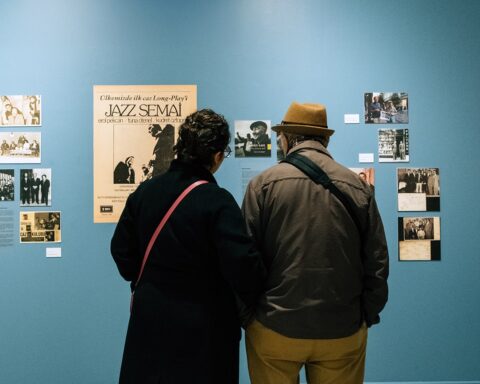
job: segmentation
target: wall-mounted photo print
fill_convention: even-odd
[[[270,121],[264,120],[239,120],[235,122],[235,157],[271,157],[271,136],[270,129],[271,125]]]
[[[0,202],[7,201],[13,201],[15,196],[14,189],[14,169],[0,169]]]
[[[364,107],[365,123],[370,124],[406,124],[409,122],[408,113],[408,94],[403,92],[371,92],[364,94]]]
[[[0,126],[41,126],[41,96],[37,95],[13,95],[5,96],[0,96]]]
[[[374,190],[375,180],[375,172],[374,168],[348,168],[355,173],[364,181]]]
[[[408,129],[379,129],[378,134],[378,162],[409,162],[409,134]]]
[[[20,211],[20,243],[33,243],[56,242],[61,242],[61,216],[60,212],[46,212]]]
[[[398,217],[399,261],[437,261],[441,259],[440,234],[440,217]]]
[[[41,132],[0,132],[0,146],[1,150],[0,155],[0,163],[41,163]]]
[[[397,175],[398,197],[398,211],[440,211],[440,181],[439,168],[397,168]]]
[[[36,168],[32,169],[20,169],[20,206],[51,206],[51,178],[51,169],[47,168]]]

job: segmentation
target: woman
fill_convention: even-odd
[[[128,328],[119,383],[206,384],[223,384],[238,383],[238,367],[240,331],[240,321],[236,306],[236,296],[248,307],[252,308],[263,285],[264,268],[259,255],[254,249],[245,231],[240,209],[231,194],[217,185],[213,173],[221,166],[230,137],[228,124],[223,117],[205,108],[188,116],[180,128],[178,141],[174,148],[177,159],[173,160],[167,172],[144,182],[129,196],[111,242],[111,252],[121,274],[126,280],[134,282],[137,278],[145,250],[156,227],[176,198],[195,181],[204,180],[209,182],[195,188],[180,204],[169,218],[153,246],[141,279],[137,284]]]

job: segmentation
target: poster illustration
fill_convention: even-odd
[[[20,243],[32,243],[55,242],[61,242],[61,213],[57,211],[56,212],[24,211],[20,211]]]
[[[41,95],[4,95],[0,97],[0,126],[41,126]]]
[[[398,200],[398,211],[440,211],[440,183],[439,168],[397,168]]]
[[[0,163],[41,163],[41,132],[0,132]]]
[[[364,111],[365,123],[370,124],[405,124],[409,122],[408,111],[408,94],[404,92],[368,92],[364,94]]]
[[[235,157],[271,157],[271,152],[270,121],[264,120],[237,120],[235,123]]]
[[[94,223],[112,223],[117,222],[128,196],[140,183],[166,171],[173,157],[173,150],[179,127],[188,115],[197,109],[197,91],[195,85],[180,85],[106,86],[93,86],[94,109]]]
[[[409,133],[408,129],[378,129],[378,162],[409,162]]]
[[[20,169],[20,206],[51,206],[51,168],[34,168],[32,169]]]
[[[398,217],[399,261],[437,261],[441,259],[440,236],[440,217]]]
[[[15,193],[14,188],[14,169],[0,169],[0,202],[5,201],[13,201]]]

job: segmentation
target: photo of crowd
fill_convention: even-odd
[[[397,170],[398,184],[398,193],[422,193],[428,196],[440,196],[440,191],[439,168],[400,168]]]
[[[421,261],[440,260],[440,217],[399,217],[398,222],[399,254],[399,260],[406,261],[413,261],[417,260]]]
[[[55,242],[61,242],[61,216],[60,212],[20,212],[20,243]]]
[[[378,154],[379,162],[409,162],[409,133],[408,129],[378,129]]]
[[[0,202],[5,201],[14,201],[14,169],[0,169]]]
[[[0,132],[0,163],[40,163],[41,159],[41,132]]]
[[[20,206],[51,206],[51,169],[43,168],[37,169],[20,169]]]
[[[409,122],[408,113],[408,94],[403,92],[397,93],[372,92],[374,93],[364,93],[364,111],[365,123],[370,124],[405,124]]]
[[[237,120],[235,123],[235,157],[271,157],[270,121],[256,120],[258,121],[248,120]]]
[[[37,95],[14,95],[12,96],[0,96],[0,126],[41,126],[41,96]]]

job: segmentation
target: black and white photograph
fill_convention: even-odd
[[[264,120],[237,120],[235,123],[235,157],[271,157],[271,133],[270,131],[271,125],[270,121]]]
[[[32,169],[20,169],[20,206],[51,206],[52,182],[52,173],[50,168],[36,168]]]
[[[0,97],[0,126],[41,126],[41,95],[4,95]]]
[[[398,217],[399,261],[423,261],[440,260],[440,217]]]
[[[41,163],[41,132],[0,132],[0,163]]]
[[[409,162],[409,133],[408,129],[378,129],[378,162]]]
[[[20,243],[33,243],[56,242],[61,242],[61,213],[57,211],[53,212],[41,211],[20,211]]]
[[[14,188],[15,180],[14,175],[15,171],[12,169],[0,169],[0,202],[7,201],[14,201],[15,193]]]
[[[364,108],[365,124],[406,124],[409,122],[408,109],[408,94],[404,92],[369,92],[364,94]]]
[[[398,211],[440,211],[440,181],[439,168],[397,168],[397,175],[398,197]]]
[[[374,190],[375,182],[375,169],[373,168],[357,168],[353,167],[355,168],[348,168],[355,173],[364,181]]]

